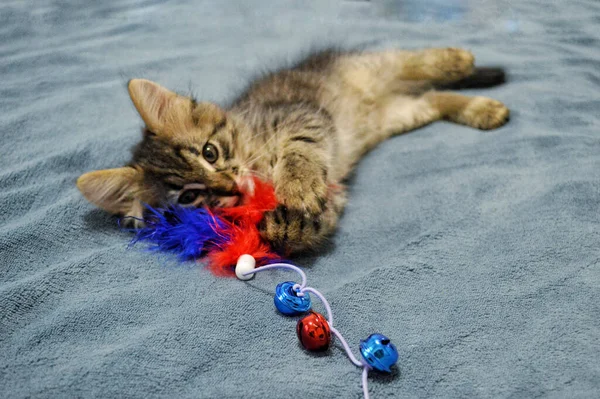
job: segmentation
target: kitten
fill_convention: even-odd
[[[251,83],[245,92],[226,108],[176,94],[148,80],[134,79],[128,83],[129,94],[145,125],[142,140],[133,151],[133,157],[128,166],[83,174],[77,181],[78,188],[89,201],[111,213],[142,218],[143,204],[224,207],[235,206],[240,200],[240,187],[253,175],[272,182],[281,205],[274,211],[266,214],[260,228],[263,235],[276,248],[289,254],[318,247],[335,228],[346,201],[346,191],[342,183],[362,155],[390,136],[416,129],[438,120],[445,120],[484,130],[500,127],[508,120],[509,111],[501,102],[485,97],[470,97],[436,89],[491,86],[505,81],[501,69],[474,68],[474,57],[469,51],[447,48],[416,51],[359,52],[326,51],[312,55],[291,68],[272,73]]]

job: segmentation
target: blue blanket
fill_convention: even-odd
[[[294,319],[278,315],[271,302],[275,284],[295,276],[285,272],[266,272],[249,282],[219,278],[197,265],[126,248],[131,235],[118,229],[115,218],[92,208],[79,194],[73,183],[82,172],[121,165],[128,158],[128,148],[138,140],[141,123],[127,95],[125,84],[130,77],[144,77],[206,100],[225,101],[259,68],[321,42],[409,48],[455,46],[473,50],[481,64],[506,66],[510,82],[502,87],[470,93],[490,95],[508,104],[513,118],[504,128],[486,133],[442,122],[385,142],[362,161],[350,182],[351,198],[337,234],[323,254],[296,260],[307,269],[310,284],[323,292],[331,302],[337,326],[356,352],[358,341],[373,332],[388,334],[400,351],[400,362],[392,375],[370,375],[371,397],[588,398],[600,396],[600,212],[600,4],[595,0],[562,2],[534,1],[389,0],[171,1],[156,0],[42,1],[7,0],[0,5],[0,398],[116,397],[265,398],[360,398],[360,374],[337,344],[325,357],[305,353],[296,341]]]

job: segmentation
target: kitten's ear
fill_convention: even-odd
[[[136,207],[139,200],[139,196],[142,186],[143,172],[131,167],[122,167],[113,169],[101,170],[87,173],[79,177],[77,181],[77,187],[86,199],[97,206],[111,213],[126,215],[130,214],[132,209]]]
[[[131,79],[128,84],[128,90],[131,98],[137,110],[149,129],[154,133],[158,135],[169,135],[184,127],[191,122],[191,118],[192,102],[190,98],[179,95],[153,82],[143,79]]]

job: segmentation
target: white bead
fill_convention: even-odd
[[[253,278],[254,274],[244,275],[246,273],[250,272],[254,270],[256,266],[255,258],[248,254],[244,254],[239,257],[235,269],[235,273],[238,279],[243,280],[249,280]]]

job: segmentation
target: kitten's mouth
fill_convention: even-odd
[[[253,196],[255,188],[255,184],[253,179],[249,176],[240,176],[235,180],[236,186],[239,191],[239,195],[243,197],[248,196]]]
[[[226,208],[233,207],[237,205],[241,202],[242,194],[236,187],[232,191],[220,190],[208,190],[207,196],[210,200],[209,207],[221,207]]]
[[[210,188],[204,184],[200,183],[191,183],[184,186],[179,195],[178,201],[181,205],[198,207],[203,206],[207,206],[211,208],[223,208],[232,207],[238,205],[241,201],[242,194],[236,186],[232,187],[228,190],[216,188]]]
[[[216,201],[216,205],[215,206],[211,205],[211,207],[217,207],[228,208],[236,206],[240,201],[241,197],[239,195],[235,195],[233,196],[224,196],[216,198],[214,201]]]

